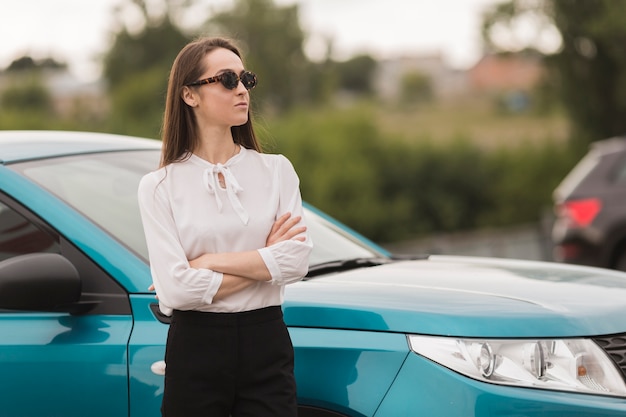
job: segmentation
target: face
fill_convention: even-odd
[[[249,93],[240,81],[235,89],[229,90],[219,82],[213,83],[190,87],[183,87],[183,98],[188,105],[192,107],[196,115],[198,123],[202,126],[210,126],[226,128],[242,125],[248,121]],[[213,77],[227,71],[232,71],[239,75],[244,69],[241,59],[234,53],[228,49],[218,48],[206,55],[203,64],[205,69],[200,79]]]

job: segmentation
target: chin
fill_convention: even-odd
[[[248,119],[247,115],[245,118],[240,118],[234,121],[232,125],[233,126],[241,126],[247,123]]]

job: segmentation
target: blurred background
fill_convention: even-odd
[[[236,38],[245,56],[245,66],[259,75],[259,85],[252,93],[255,125],[266,151],[286,154],[299,172],[304,199],[386,247],[401,253],[432,252],[551,259],[550,229],[553,216],[552,192],[594,141],[626,133],[626,1],[606,0],[209,0],[26,0],[5,5],[0,20],[0,129],[56,129],[98,131],[143,136],[158,139],[169,67],[181,47],[198,35],[220,35]]]

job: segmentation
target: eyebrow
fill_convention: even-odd
[[[225,68],[227,69],[222,69],[217,72],[218,74],[221,73],[229,71],[231,71],[235,73],[239,73],[247,70],[244,68],[240,71],[238,72],[237,70],[230,68]]]
[[[245,68],[238,72],[235,70],[231,68],[223,68],[218,70],[212,75],[202,76],[201,75],[201,79],[205,79],[214,77],[222,74],[228,71],[231,71],[238,75],[247,70]]]

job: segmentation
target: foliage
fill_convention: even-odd
[[[39,75],[35,73],[28,73],[21,76],[13,76],[11,85],[8,88],[4,89],[0,98],[0,102],[4,111],[21,111],[41,115],[51,114],[53,112],[52,97]]]
[[[491,173],[488,183],[483,185],[489,189],[489,193],[492,197],[492,206],[480,214],[477,225],[481,227],[494,227],[510,225],[518,223],[538,221],[543,210],[552,209],[552,192],[582,155],[570,148],[546,139],[539,145],[527,143],[522,143],[512,149],[501,148],[492,152],[486,160],[487,170]]]
[[[297,102],[322,102],[328,100],[335,77],[325,72],[329,67],[323,64],[317,65],[308,61],[303,52],[304,35],[298,24],[298,5],[279,7],[270,0],[236,0],[232,7],[212,15],[202,27],[188,28],[184,33],[175,22],[177,16],[188,6],[186,2],[169,3],[164,13],[156,15],[149,6],[154,4],[143,0],[130,0],[120,7],[119,25],[121,29],[116,33],[113,45],[104,58],[104,75],[108,82],[113,100],[111,129],[124,133],[135,133],[142,130],[141,126],[147,126],[152,136],[153,126],[160,121],[163,107],[163,93],[166,83],[166,76],[176,55],[182,47],[197,34],[233,37],[242,48],[246,66],[256,72],[260,81],[254,93],[255,104],[267,110],[282,111]],[[131,31],[121,23],[124,7],[132,7],[142,15],[145,23],[140,30]],[[164,75],[161,85],[155,73],[160,71]],[[131,97],[131,92],[144,94],[142,106],[142,96]],[[150,101],[158,97],[158,102]],[[144,87],[133,84],[141,83]]]
[[[512,30],[518,22],[530,17],[539,24],[556,28],[562,39],[562,47],[546,60],[551,69],[552,84],[558,88],[558,95],[574,127],[573,134],[574,144],[584,147],[591,141],[626,133],[626,66],[626,27],[623,23],[626,18],[626,2],[610,0],[544,0],[533,2],[522,0],[510,0],[497,5],[485,18],[483,32],[488,44],[498,48],[495,28]]]
[[[597,139],[626,133],[626,36],[626,2],[609,0],[577,1],[554,0],[554,20],[563,37],[563,50],[552,59],[561,77],[563,100],[567,102],[571,118],[581,130],[579,134],[583,139],[587,136]]]
[[[129,78],[135,77],[145,71],[151,71],[157,69],[161,70],[163,74],[168,74],[173,61],[178,52],[190,39],[181,32],[168,18],[157,26],[147,25],[140,33],[134,34],[125,29],[116,34],[113,45],[104,58],[104,76],[109,83],[111,90],[115,90]]]
[[[335,69],[338,75],[339,86],[344,90],[363,95],[370,95],[374,94],[372,81],[378,64],[371,56],[362,54],[349,59],[343,62],[339,62],[334,64]]]
[[[110,131],[129,134],[144,134],[150,137],[157,137],[164,107],[168,73],[173,61],[179,51],[190,39],[166,16],[157,23],[153,23],[146,14],[147,25],[139,33],[133,34],[126,28],[117,33],[113,45],[104,58],[104,75],[109,84],[109,90],[112,101]],[[149,12],[143,6],[144,14]]]
[[[304,34],[298,23],[298,5],[278,6],[271,0],[235,0],[232,9],[221,12],[211,17],[203,30],[208,34],[226,36],[236,39],[242,45],[245,58],[245,65],[259,75],[259,84],[255,89],[255,98],[261,107],[283,110],[297,102],[306,101],[311,94],[308,81],[313,67],[303,53]]]
[[[306,199],[321,209],[331,212],[340,219],[366,233],[372,235],[376,232],[371,226],[380,222],[384,213],[380,211],[377,170],[372,167],[381,151],[381,144],[375,127],[366,113],[354,112],[338,115],[334,111],[309,112],[307,108],[293,111],[270,128],[272,135],[273,149],[288,156],[301,175],[301,188]]]
[[[543,210],[551,205],[551,192],[571,167],[578,156],[564,150],[563,146],[547,138],[539,144],[526,144],[487,152],[467,137],[458,135],[441,145],[416,137],[408,142],[380,132],[370,106],[359,106],[349,109],[328,108],[324,109],[299,108],[263,126],[264,142],[271,144],[270,150],[282,153],[290,158],[300,175],[303,198],[376,241],[389,242],[437,232],[510,225],[539,220]]]
[[[159,67],[154,67],[149,70],[127,76],[111,93],[112,106],[114,110],[109,118],[108,125],[110,131],[121,132],[132,135],[154,138],[159,137],[167,84],[167,75]]]
[[[336,63],[330,60],[318,64],[312,63],[309,70],[308,87],[308,94],[305,100],[299,104],[307,103],[319,105],[325,105],[333,101],[341,84],[336,69]]]
[[[431,101],[434,97],[432,82],[429,76],[417,71],[409,72],[403,75],[400,84],[400,90],[401,94],[400,99],[402,104],[411,104]]]
[[[67,68],[67,64],[57,61],[52,58],[47,58],[39,61],[35,61],[32,57],[28,56],[23,56],[11,62],[7,69],[6,68],[7,73],[19,73],[30,72],[39,70],[50,69],[54,70],[63,69]]]

